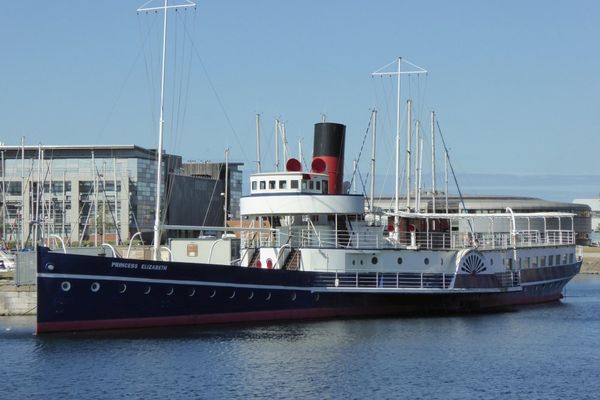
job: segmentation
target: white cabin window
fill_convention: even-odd
[[[311,179],[311,181],[309,181],[309,189],[312,190],[314,189],[314,183]]]
[[[286,189],[287,187],[287,181],[283,180],[280,180],[279,183],[279,189]]]
[[[276,181],[272,180],[270,181],[269,182],[269,189],[275,189],[276,187]]]
[[[303,180],[302,179],[301,188],[302,190],[306,190],[307,188],[307,181]]]
[[[261,190],[265,190],[266,188],[266,181],[260,181],[260,188]]]
[[[535,256],[531,258],[531,267],[533,268],[537,268],[538,266],[538,256]]]
[[[298,184],[298,180],[291,180],[290,185],[291,189],[298,189],[299,185]]]
[[[328,194],[328,181],[323,181],[322,189],[322,193],[326,194],[327,192]]]
[[[546,265],[546,256],[541,256],[540,259],[540,267],[545,267]]]
[[[321,189],[321,183],[322,182],[318,181],[316,183],[316,190],[320,191]]]
[[[560,255],[555,255],[555,264],[556,266],[560,265]]]
[[[257,188],[257,183],[256,181],[252,181],[252,190],[256,190]]]
[[[553,262],[554,256],[550,255],[552,256],[548,256],[548,266],[552,266],[553,264]]]

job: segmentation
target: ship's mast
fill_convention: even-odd
[[[167,29],[167,13],[169,9],[173,9],[193,7],[197,5],[189,0],[185,0],[184,4],[175,4],[169,5],[168,0],[164,0],[164,6],[148,7],[152,0],[150,0],[136,10],[139,12],[163,10],[164,14],[163,23],[163,40],[162,49],[161,72],[160,106],[159,125],[159,133],[157,155],[156,190],[155,215],[155,219],[153,229],[154,233],[153,246],[153,260],[160,260],[159,252],[161,236],[160,228],[161,220],[161,194],[162,172],[163,137],[164,129],[164,104],[165,82],[166,49]]]
[[[414,69],[403,71],[401,65],[403,60],[400,56],[398,59],[388,64],[372,73],[372,76],[396,76],[397,80],[397,91],[396,114],[396,151],[395,170],[395,212],[394,231],[397,237],[399,230],[399,221],[398,214],[400,210],[399,205],[400,165],[400,108],[401,94],[400,87],[402,74],[420,74],[427,73],[426,70],[406,60],[403,61],[414,68]],[[397,61],[397,67],[396,71],[384,72],[385,69],[396,63]],[[407,193],[407,200],[409,197],[409,193]]]

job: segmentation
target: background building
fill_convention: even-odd
[[[56,234],[67,243],[121,243],[139,231],[146,242],[151,240],[154,221],[156,184],[156,150],[143,148],[133,145],[69,146],[0,146],[0,236],[5,243],[12,243],[19,247],[36,235],[46,238]],[[161,192],[165,199],[164,223],[174,225],[223,225],[223,203],[224,177],[207,174],[193,176],[185,173],[180,156],[164,154]],[[239,216],[239,198],[241,194],[241,164],[235,164],[234,173],[230,174],[230,203],[235,206]],[[213,164],[204,163],[207,168]]]
[[[593,199],[577,199],[573,200],[574,203],[586,205],[590,208],[592,230],[596,232],[600,232],[600,198]]]

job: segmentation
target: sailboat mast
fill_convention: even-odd
[[[436,174],[435,151],[435,113],[433,110],[431,113],[431,144],[432,148],[431,152],[432,160],[431,159],[432,165],[431,169],[432,179],[432,209],[433,213],[436,213]]]
[[[411,152],[412,148],[412,100],[408,99],[407,102],[407,150],[406,183],[406,208],[409,213],[410,211],[410,205],[411,197],[410,193],[411,189],[411,178],[412,156]]]
[[[164,0],[163,32],[162,60],[161,61],[161,79],[160,102],[159,133],[157,155],[156,190],[155,217],[154,225],[153,229],[154,233],[153,246],[153,260],[159,260],[159,249],[161,237],[160,231],[161,209],[161,194],[162,172],[163,135],[164,131],[164,103],[165,81],[166,48],[168,0]]]
[[[260,148],[260,115],[258,112],[256,115],[256,155],[257,169],[257,173],[261,173],[261,169]]]
[[[398,60],[397,77],[397,97],[396,130],[396,144],[395,175],[395,212],[396,214],[394,218],[394,231],[397,239],[399,232],[399,219],[398,215],[399,211],[399,179],[400,160],[399,162],[400,154],[400,94],[401,72],[401,59],[399,56]]]
[[[276,119],[275,122],[275,142],[274,140],[275,148],[275,167],[276,171],[279,171],[279,124],[280,124],[278,119]]]
[[[371,171],[370,194],[370,203],[369,201],[370,209],[371,214],[374,209],[374,195],[375,173],[375,165],[376,143],[376,130],[377,114],[377,110],[372,110],[372,118],[373,122],[372,129],[372,143],[371,166]]]

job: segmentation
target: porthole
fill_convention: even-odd
[[[70,282],[66,281],[63,281],[61,284],[61,288],[64,292],[68,292],[71,288],[71,286]]]
[[[100,288],[100,284],[97,282],[93,282],[90,287],[91,291],[95,293],[96,292],[98,292]]]
[[[252,300],[254,296],[254,292],[252,291],[251,291],[248,297],[249,301],[251,298]]]
[[[291,297],[291,301],[295,301],[297,297],[297,295],[294,291],[294,293],[292,293]]]
[[[267,301],[271,299],[271,292],[269,292],[266,297],[266,299]]]
[[[126,289],[127,289],[127,285],[125,283],[121,283],[119,286],[119,293],[125,293]]]
[[[145,291],[144,289],[144,294],[146,295],[150,294],[151,291],[151,287],[150,286],[146,286]]]
[[[215,297],[217,292],[216,291],[214,288],[209,296],[210,298],[214,298]]]
[[[429,264],[429,258],[426,257],[424,260],[424,264],[427,265]]]
[[[229,295],[229,299],[233,299],[235,297],[236,293],[236,291],[234,290],[231,295],[230,297]]]
[[[374,256],[375,257],[372,257],[371,261],[373,265],[377,264],[378,262],[378,258]]]
[[[194,288],[189,288],[188,291],[188,296],[191,297],[195,295],[196,291],[196,289]]]
[[[52,263],[47,263],[45,266],[45,267],[48,271],[52,271],[56,268],[55,267]]]
[[[399,265],[403,263],[403,261],[402,257],[398,257],[397,262]]]
[[[175,288],[171,287],[167,290],[166,295],[169,296],[173,295],[174,291],[174,289]]]

